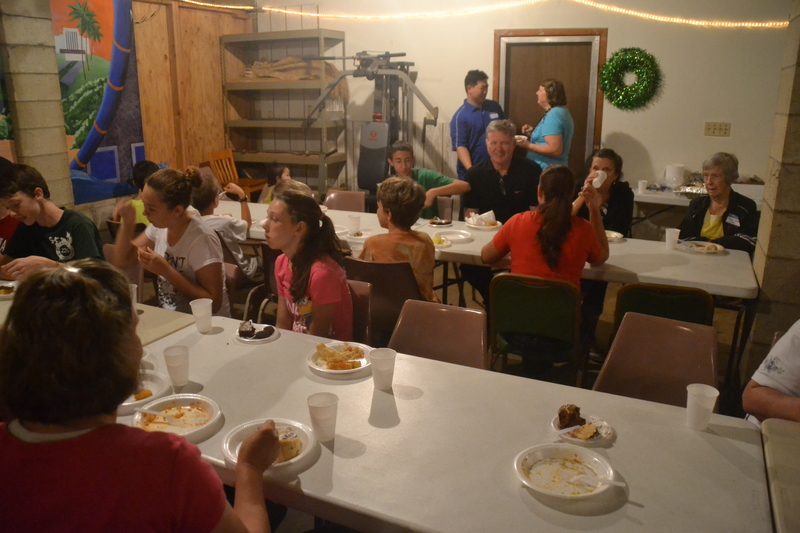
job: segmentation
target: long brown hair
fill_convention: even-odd
[[[197,168],[193,167],[189,167],[183,172],[172,169],[163,169],[158,171],[146,178],[145,184],[154,190],[159,196],[162,202],[171,210],[179,205],[186,209],[189,205],[191,200],[193,189],[202,186],[202,178]]]
[[[571,202],[574,184],[573,176],[569,168],[559,165],[551,165],[541,174],[539,185],[545,200],[537,206],[537,210],[540,214],[542,221],[537,237],[546,263],[551,270],[557,271],[562,246],[571,228]]]
[[[330,218],[322,214],[321,208],[313,197],[291,190],[283,190],[272,200],[284,202],[293,224],[305,221],[307,228],[307,232],[298,250],[292,259],[292,281],[290,287],[290,293],[294,301],[298,302],[306,296],[312,264],[324,255],[328,255],[341,266],[343,259],[341,245],[335,233],[334,225]]]

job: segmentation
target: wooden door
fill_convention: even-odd
[[[495,75],[494,96],[504,108],[511,121],[520,128],[524,124],[536,125],[545,111],[537,104],[535,93],[544,79],[555,78],[564,84],[567,97],[567,106],[573,119],[575,128],[569,156],[569,166],[577,179],[585,177],[585,163],[591,152],[599,147],[601,138],[602,98],[598,83],[599,70],[604,59],[607,30],[603,29],[583,30],[496,30],[495,35]]]

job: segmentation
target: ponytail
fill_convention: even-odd
[[[545,201],[536,208],[543,220],[537,233],[537,237],[546,263],[551,270],[556,271],[558,267],[562,246],[572,226],[571,217],[571,201],[573,189],[573,177],[571,171],[566,167],[559,165],[551,165],[541,174],[540,185]]]

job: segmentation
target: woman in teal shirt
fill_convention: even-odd
[[[522,127],[522,133],[529,136],[528,140],[522,139],[518,141],[517,145],[528,150],[527,158],[539,164],[543,170],[552,164],[569,165],[568,158],[574,131],[574,125],[573,120],[566,106],[567,100],[563,84],[559,81],[552,79],[545,79],[537,91],[537,102],[546,112],[535,128],[527,124]]]

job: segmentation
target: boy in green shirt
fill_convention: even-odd
[[[441,196],[458,195],[463,194],[471,190],[470,184],[465,181],[451,179],[434,171],[426,169],[413,168],[414,162],[413,150],[410,143],[403,141],[396,141],[390,149],[388,162],[396,172],[398,177],[411,179],[421,185],[426,191],[424,208],[419,218],[430,219],[438,215],[436,197]]]

